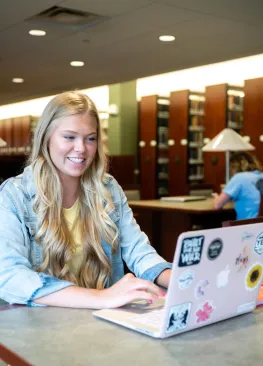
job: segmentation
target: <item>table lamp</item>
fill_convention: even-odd
[[[5,147],[7,144],[1,137],[0,140],[0,147]]]
[[[202,151],[206,152],[223,151],[225,152],[226,160],[226,184],[229,179],[229,159],[230,151],[246,151],[253,150],[256,148],[246,141],[245,142],[244,138],[232,129],[230,128],[225,128],[202,148]]]

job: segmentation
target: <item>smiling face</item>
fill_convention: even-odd
[[[97,121],[87,113],[62,117],[58,120],[58,124],[52,133],[49,140],[49,151],[50,157],[57,170],[60,177],[63,181],[71,179],[79,180],[85,171],[91,164],[97,152]]]

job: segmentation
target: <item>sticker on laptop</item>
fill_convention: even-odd
[[[192,237],[184,238],[182,243],[180,257],[178,266],[181,267],[194,265],[199,264],[201,258],[204,240],[204,236],[196,236]]]
[[[252,291],[257,288],[260,283],[261,285],[262,280],[263,268],[262,264],[258,263],[256,263],[249,269],[246,276],[245,283],[246,288],[248,291]]]
[[[237,272],[238,272],[246,268],[247,268],[249,259],[250,253],[248,246],[245,246],[242,251],[236,259],[235,261],[235,265],[237,268]]]
[[[221,254],[223,247],[223,243],[221,239],[217,238],[218,239],[213,240],[209,246],[208,247],[207,253],[208,259],[213,260],[214,260]]]
[[[194,272],[190,270],[185,270],[184,273],[183,271],[179,277],[178,282],[179,288],[183,290],[188,289],[191,285],[194,279]]]
[[[261,233],[257,236],[256,241],[254,247],[255,252],[260,255],[263,254],[263,232]]]
[[[217,287],[218,288],[226,287],[228,283],[229,279],[230,269],[228,264],[223,270],[218,273],[216,281]]]
[[[168,322],[166,330],[167,333],[170,333],[182,330],[186,328],[187,327],[190,316],[191,308],[192,304],[190,303],[182,303],[184,304],[177,305],[171,308],[169,314]]]
[[[237,309],[237,314],[241,314],[242,313],[251,311],[255,308],[256,304],[256,302],[254,301],[246,303],[245,303],[238,306]]]
[[[254,235],[254,234],[246,232],[245,231],[242,235],[242,241],[252,238]]]
[[[205,303],[199,306],[196,312],[196,323],[198,324],[211,320],[212,314],[214,312],[215,308],[212,303],[212,301],[206,301]]]
[[[209,285],[209,281],[207,280],[200,280],[196,286],[195,289],[195,297],[198,299],[206,295],[205,294],[206,289]]]

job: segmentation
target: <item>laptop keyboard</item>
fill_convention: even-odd
[[[156,310],[154,310],[143,314],[137,315],[130,319],[134,322],[147,325],[156,326],[156,327],[160,326],[161,323],[163,319],[164,313],[164,308]]]

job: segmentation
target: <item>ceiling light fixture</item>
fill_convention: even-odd
[[[24,81],[24,79],[22,78],[13,78],[12,81],[14,83],[23,83]]]
[[[45,36],[46,34],[46,32],[42,30],[30,30],[29,33],[30,35],[35,36]]]
[[[70,64],[71,66],[76,67],[80,67],[84,66],[84,62],[82,61],[71,61]]]
[[[159,40],[165,42],[170,42],[175,40],[175,37],[171,35],[163,35],[159,37]]]

